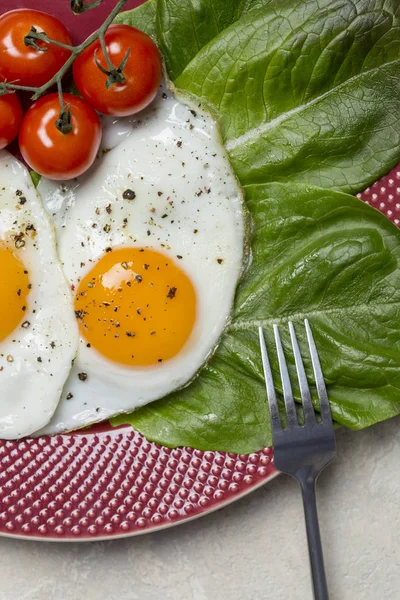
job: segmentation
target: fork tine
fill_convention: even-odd
[[[278,327],[275,323],[273,327],[274,329],[275,341],[277,352],[280,371],[287,419],[287,423],[288,427],[292,427],[298,425],[297,417],[291,385],[285,357],[282,345]]]
[[[309,387],[305,371],[301,354],[296,335],[293,323],[290,320],[289,324],[289,328],[295,361],[297,374],[301,395],[303,408],[303,412],[306,423],[315,423],[316,420]]]
[[[274,385],[273,378],[262,328],[260,325],[259,330],[259,336],[261,352],[266,386],[268,402],[270,414],[273,436],[275,430],[281,430],[281,425],[277,400]]]
[[[314,373],[316,384],[320,405],[320,409],[322,421],[328,421],[332,423],[332,419],[330,407],[322,371],[317,350],[311,329],[308,319],[305,319],[305,325]]]

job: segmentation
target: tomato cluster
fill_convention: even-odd
[[[68,179],[78,176],[88,169],[95,159],[101,140],[101,125],[98,112],[118,116],[131,115],[143,109],[155,98],[161,79],[161,60],[156,44],[144,33],[127,25],[111,25],[107,30],[104,37],[106,56],[98,39],[88,46],[72,63],[72,73],[75,85],[81,97],[70,94],[49,93],[41,97],[29,107],[24,116],[21,103],[15,91],[0,95],[0,148],[4,148],[19,135],[19,144],[22,155],[32,169],[51,179]],[[17,9],[0,16],[0,81],[28,88],[40,87],[56,75],[71,56],[71,39],[65,26],[51,15],[36,10]],[[33,43],[27,44],[26,37],[32,29],[36,35]],[[46,41],[41,40],[38,35],[45,32]]]

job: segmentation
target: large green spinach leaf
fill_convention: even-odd
[[[277,3],[270,3],[268,8],[252,12],[229,27],[200,50],[175,82],[177,86],[206,100],[220,119],[221,130],[234,168],[243,184],[272,181],[301,182],[348,191],[359,191],[396,163],[400,141],[399,113],[400,107],[400,3],[371,0],[360,0],[355,3],[345,0],[332,0],[316,11],[316,2],[292,2],[283,7]]]
[[[157,42],[156,20],[157,0],[147,0],[145,3],[133,10],[124,12],[119,14],[114,21],[116,23],[121,23],[133,26],[145,32]]]
[[[149,438],[170,446],[180,445],[243,452],[253,451],[271,442],[256,330],[261,322],[268,337],[274,322],[281,323],[284,343],[288,344],[286,322],[293,319],[306,356],[304,331],[300,324],[306,315],[310,319],[321,356],[335,421],[358,429],[400,413],[400,232],[384,216],[355,198],[333,190],[355,191],[377,179],[400,159],[400,4],[395,0],[283,0],[159,0],[150,2],[120,18],[147,31],[155,37],[166,60],[167,70],[176,86],[208,106],[219,121],[221,132],[235,170],[245,188],[247,203],[254,222],[253,261],[238,289],[232,319],[213,358],[190,386],[114,422],[130,422]]]

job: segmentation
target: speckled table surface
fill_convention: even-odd
[[[292,600],[312,598],[309,575],[306,542],[300,496],[295,482],[284,476],[280,476],[256,492],[218,512],[179,527],[148,535],[124,540],[86,544],[56,544],[0,539],[0,600],[256,600],[260,599]],[[338,459],[321,477],[319,484],[319,506],[331,600],[388,600],[400,598],[400,442],[399,437],[400,417],[361,432],[337,431]]]

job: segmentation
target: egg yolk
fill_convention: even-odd
[[[0,298],[0,342],[8,337],[18,326],[23,321],[24,315],[27,309],[27,298],[30,288],[28,273],[23,264],[15,255],[12,250],[7,247],[0,246],[0,271],[2,280]]]
[[[123,248],[114,250],[104,255],[80,282],[75,299],[75,311],[81,334],[89,345],[106,357],[120,364],[135,366],[148,366],[161,363],[177,355],[190,336],[196,317],[196,295],[192,282],[180,267],[170,258],[156,250],[141,248]]]

